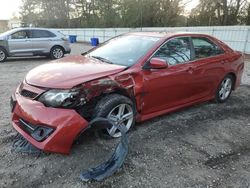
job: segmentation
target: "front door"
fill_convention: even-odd
[[[190,63],[193,57],[190,38],[188,37],[180,37],[171,39],[161,46],[156,52],[153,56],[159,58],[166,60],[169,65],[169,67],[165,69],[157,69],[143,70],[144,80],[144,93],[142,110],[142,114],[146,115],[155,112],[176,106],[185,103],[193,99],[195,88],[195,80],[193,76],[194,70],[193,64]]]
[[[29,32],[26,30],[20,30],[22,31],[18,31],[12,34],[8,37],[8,45],[10,54],[14,56],[31,55],[32,55],[32,47],[29,36]]]

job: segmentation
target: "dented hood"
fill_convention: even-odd
[[[124,70],[125,66],[110,64],[88,57],[80,56],[68,56],[68,57],[45,64],[39,66],[31,70],[27,75],[25,80],[28,84],[41,87],[52,88],[72,88],[72,87],[85,82],[103,77],[120,72],[120,71]]]

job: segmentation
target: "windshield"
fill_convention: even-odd
[[[102,46],[90,52],[88,55],[94,58],[96,58],[105,62],[110,63],[126,66],[130,66],[136,63],[142,56],[146,54],[147,51],[153,47],[160,38],[156,37],[146,36],[126,35],[128,36],[122,36],[112,39]]]
[[[17,31],[17,29],[14,29],[7,31],[3,33],[0,33],[0,37],[3,37],[11,34],[16,31]]]

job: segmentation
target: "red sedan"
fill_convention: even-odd
[[[111,137],[118,137],[122,134],[117,130],[117,125],[123,125],[128,130],[136,123],[195,104],[215,99],[219,103],[225,102],[229,97],[232,91],[240,85],[244,64],[241,53],[235,51],[222,42],[210,36],[202,34],[178,33],[139,33],[131,33],[116,37],[93,49],[79,56],[71,56],[39,66],[30,71],[12,96],[12,120],[14,128],[35,147],[48,152],[69,153],[73,140],[86,129],[90,121],[97,117],[106,117],[113,122],[114,126],[106,130]]]

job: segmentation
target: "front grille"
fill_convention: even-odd
[[[33,98],[37,97],[38,94],[34,92],[23,89],[24,90],[21,90],[20,94],[25,97],[28,98],[35,99]]]
[[[22,129],[26,132],[30,134],[35,130],[36,126],[33,125],[29,123],[22,119],[19,119],[19,124]]]

